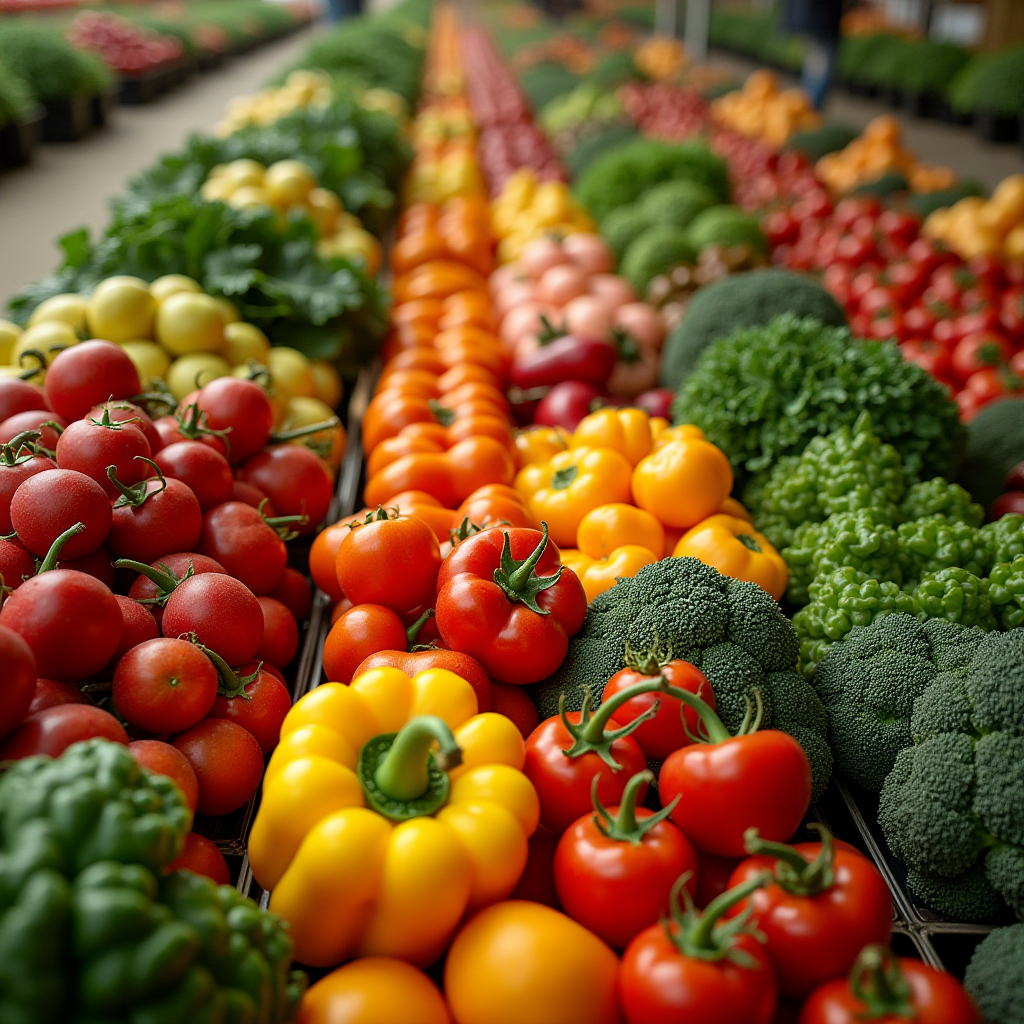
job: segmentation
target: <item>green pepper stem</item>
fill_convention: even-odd
[[[59,535],[54,541],[40,565],[37,571],[37,575],[57,568],[60,553],[66,542],[76,535],[85,531],[86,527],[82,522],[78,522]]]
[[[850,972],[850,989],[853,995],[864,1004],[865,1009],[859,1016],[866,1020],[892,1016],[912,1019],[916,1016],[911,990],[900,969],[897,959],[889,949],[880,945],[868,945],[863,950]]]
[[[424,795],[429,787],[427,757],[435,741],[441,749],[434,762],[442,770],[447,771],[461,763],[461,751],[449,726],[439,716],[423,715],[412,719],[398,732],[390,749],[374,774],[374,780],[383,794],[392,800],[401,801],[414,800]]]
[[[807,827],[818,832],[821,838],[821,850],[815,859],[810,861],[791,845],[760,838],[756,828],[749,828],[744,834],[745,848],[749,854],[773,857],[777,860],[773,870],[775,883],[792,895],[807,896],[816,895],[832,887],[835,881],[834,866],[834,847],[830,831],[822,824],[813,821]]]

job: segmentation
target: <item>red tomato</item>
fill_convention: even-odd
[[[143,767],[153,772],[170,778],[180,789],[190,810],[195,814],[198,798],[198,781],[190,763],[180,751],[170,744],[159,740],[145,739],[129,742],[129,751],[137,762]]]
[[[11,417],[23,412],[49,409],[42,389],[36,385],[16,377],[1,377],[0,382],[0,423]]]
[[[279,515],[306,517],[306,522],[295,526],[297,532],[304,536],[314,534],[326,515],[333,496],[333,483],[326,466],[310,449],[300,445],[282,445],[261,452],[243,464],[239,472],[240,479],[259,488],[270,498]]]
[[[225,457],[209,446],[196,441],[180,441],[166,446],[154,456],[154,460],[166,477],[179,480],[192,490],[203,512],[231,500],[234,480],[230,465]]]
[[[695,905],[702,909],[729,888],[729,881],[733,871],[739,862],[739,858],[721,857],[698,850],[697,885],[693,896]]]
[[[198,501],[189,487],[181,481],[171,478],[145,481],[132,488],[125,488],[122,497],[115,501],[112,510],[112,522],[106,543],[116,556],[148,563],[156,561],[165,555],[194,547],[199,538],[202,525],[202,514]]]
[[[158,638],[160,634],[159,628],[153,615],[148,608],[129,597],[115,594],[115,598],[121,611],[123,628],[120,642],[107,668],[111,676],[118,662],[133,648],[145,642]]]
[[[312,592],[310,584],[306,577],[297,570],[290,567],[286,567],[279,582],[269,594],[287,607],[294,617],[297,623],[302,623],[309,614],[312,603]]]
[[[355,604],[368,603],[380,604],[397,612],[407,611],[433,599],[437,593],[438,575],[442,562],[439,546],[435,534],[423,520],[378,509],[367,516],[364,523],[352,527],[341,542],[336,559],[337,579],[344,592]]]
[[[258,453],[268,442],[273,424],[273,410],[269,399],[263,389],[252,381],[231,377],[223,377],[204,385],[193,399],[199,411],[205,414],[205,422],[210,430],[226,432],[230,461],[234,464],[242,463]]]
[[[114,474],[122,485],[129,486],[142,481],[149,471],[149,465],[143,460],[151,457],[152,451],[144,434],[135,424],[114,422],[106,409],[102,420],[86,419],[73,421],[61,435],[56,445],[56,461],[59,469],[79,471],[94,480],[103,488],[108,497],[118,497],[119,489],[110,478],[109,467],[114,466]]]
[[[959,381],[964,382],[973,374],[985,368],[1002,366],[1010,359],[1011,351],[1009,343],[1002,335],[989,331],[982,331],[964,336],[953,350],[951,359],[953,371]]]
[[[244,696],[228,697],[222,694],[217,695],[207,717],[213,719],[226,719],[240,725],[254,736],[263,753],[269,753],[279,742],[281,724],[291,707],[291,697],[285,685],[268,670],[259,669],[257,664],[251,662],[239,670],[239,676],[245,676],[256,673],[255,678],[244,686]]]
[[[35,575],[36,569],[36,561],[33,555],[16,539],[5,539],[0,536],[0,576],[3,580],[3,586],[12,592],[20,587],[25,580]]]
[[[173,745],[185,755],[194,770],[199,784],[198,813],[213,816],[227,814],[245,805],[257,790],[262,777],[264,763],[258,742],[247,730],[234,722],[223,719],[205,719],[174,739]]]
[[[378,604],[363,604],[350,607],[336,619],[324,643],[323,670],[327,680],[347,683],[351,681],[355,671],[366,658],[381,651],[407,650],[408,644],[406,630],[395,611]]]
[[[102,545],[83,557],[74,559],[60,558],[58,562],[58,568],[73,570],[92,576],[113,591],[116,584],[116,573],[113,554],[106,545]]]
[[[920,304],[909,307],[904,315],[904,328],[911,337],[917,336],[927,339],[931,336],[938,319],[935,313],[929,308]]]
[[[36,688],[36,663],[31,649],[22,637],[10,629],[0,626],[0,738],[8,735],[27,716]]]
[[[620,806],[606,809],[595,799],[594,811],[577,819],[562,836],[554,856],[554,881],[564,912],[617,949],[622,949],[642,930],[658,922],[667,913],[674,882],[686,873],[691,896],[696,884],[697,855],[681,831],[668,819],[668,809],[657,812],[635,806],[639,787],[654,782],[654,774],[647,769],[634,776],[625,787]]]
[[[69,421],[81,419],[91,408],[110,399],[128,399],[142,391],[136,367],[122,348],[108,341],[90,340],[58,353],[46,373],[45,390],[48,406]]]
[[[862,953],[849,978],[838,978],[825,983],[808,998],[798,1019],[798,1024],[859,1024],[868,1017],[875,1024],[901,1024],[910,1019],[916,1024],[983,1024],[982,1017],[961,985],[953,976],[913,959],[896,957],[885,947],[869,946]]]
[[[734,906],[732,913],[739,913],[749,904],[753,909],[752,921],[766,937],[765,949],[774,969],[781,994],[800,1001],[828,979],[847,975],[863,947],[872,943],[887,944],[891,934],[892,904],[886,881],[872,862],[847,844],[834,845],[827,829],[819,828],[824,841],[785,846],[753,838],[747,847],[758,852],[741,862],[730,878],[730,887],[740,885],[767,871],[772,873],[773,883],[754,892],[747,900]]]
[[[87,418],[102,419],[105,412],[109,414],[110,420],[120,423],[132,423],[142,431],[150,445],[152,453],[157,453],[163,448],[164,443],[154,422],[143,408],[126,400],[118,400],[114,399],[95,406],[85,414]]]
[[[57,469],[33,476],[23,481],[13,495],[10,507],[11,521],[21,543],[30,551],[40,557],[45,557],[57,538],[76,524],[83,523],[83,530],[67,539],[59,554],[66,558],[78,558],[88,554],[103,543],[109,532],[112,520],[110,503],[103,488],[88,476],[71,470]]]
[[[299,641],[299,632],[297,623],[289,610],[280,602],[270,597],[262,596],[257,598],[263,612],[264,622],[263,637],[256,654],[256,658],[282,669],[290,664],[298,651]]]
[[[165,868],[165,873],[180,870],[188,870],[211,879],[217,885],[230,885],[230,870],[224,857],[214,842],[204,836],[193,832],[186,835],[182,853]]]
[[[492,705],[491,710],[507,717],[515,724],[526,740],[538,724],[539,720],[536,706],[529,696],[522,688],[508,684],[492,682],[490,686],[492,697]]]
[[[59,439],[60,432],[68,426],[68,421],[49,410],[29,410],[12,416],[0,423],[0,443],[8,443],[16,436],[26,431],[39,431],[41,435],[38,443],[50,451],[54,450]]]
[[[217,694],[218,674],[215,665],[200,649],[185,640],[169,638],[158,638],[139,645],[128,652],[118,664],[114,674],[112,696],[119,713],[131,724],[142,730],[154,733],[177,733],[189,728],[206,716]]]
[[[553,871],[554,859],[559,839],[557,835],[542,825],[539,825],[528,841],[528,857],[526,866],[515,889],[508,899],[526,900],[543,904],[557,910],[562,910],[555,885]],[[509,687],[518,692],[517,688]]]
[[[74,743],[94,738],[100,738],[128,746],[129,738],[120,722],[110,713],[88,704],[67,703],[47,708],[25,719],[0,745],[0,760],[15,760],[39,754],[56,758]]]
[[[923,339],[910,339],[900,344],[900,350],[906,360],[917,364],[937,379],[952,386],[953,378],[952,366],[948,348],[934,341]]]
[[[36,680],[33,697],[26,716],[35,714],[47,708],[69,703],[90,704],[88,700],[75,685],[60,681],[40,678]]]
[[[615,719],[622,724],[633,722],[658,704],[658,711],[638,726],[632,735],[648,758],[663,759],[674,751],[691,743],[686,731],[696,735],[699,724],[698,714],[691,707],[684,707],[679,698],[660,692],[647,692],[630,699],[615,712]],[[635,667],[625,667],[610,678],[602,694],[602,704],[626,688],[638,682],[657,679],[662,674],[670,685],[679,687],[700,697],[714,710],[715,700],[710,684],[702,672],[690,663],[680,660],[673,660],[658,666],[655,659],[638,659],[629,651]]]
[[[964,386],[966,391],[970,392],[974,397],[979,407],[1004,396],[1017,394],[1024,391],[1024,380],[1006,369],[998,368],[989,368],[977,371],[968,378]]]
[[[199,575],[205,573],[225,573],[225,568],[212,558],[193,552],[186,551],[173,553],[163,557],[158,562],[147,568],[161,581],[160,585],[144,573],[136,579],[129,590],[129,596],[136,601],[145,602],[159,624],[162,622],[163,606],[178,582],[192,575]]]
[[[55,469],[57,464],[43,454],[33,454],[33,449],[19,446],[17,450],[9,447],[0,447],[0,537],[15,532],[10,517],[10,505],[14,494],[23,481],[42,472]]]
[[[230,575],[239,580],[255,594],[268,594],[281,580],[287,561],[287,549],[281,535],[260,511],[246,503],[231,500],[212,508],[203,518],[198,547],[201,552],[222,564]]]

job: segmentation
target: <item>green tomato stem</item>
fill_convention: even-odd
[[[863,949],[850,974],[850,989],[854,996],[864,1004],[865,1009],[860,1016],[866,1020],[891,1016],[913,1019],[916,1015],[912,993],[891,950],[881,945],[869,945]]]
[[[748,829],[744,834],[745,848],[749,854],[767,856],[777,858],[773,872],[775,883],[791,894],[801,896],[813,896],[829,889],[834,885],[834,847],[830,831],[822,824],[815,822],[807,826],[821,835],[821,851],[813,861],[809,861],[795,848],[787,844],[762,839],[755,828]]]
[[[76,535],[85,531],[86,527],[82,522],[78,522],[59,535],[54,541],[40,565],[37,571],[37,575],[57,568],[60,553],[66,542]]]

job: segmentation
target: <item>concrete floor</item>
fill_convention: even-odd
[[[209,130],[223,115],[228,99],[256,91],[283,66],[298,56],[318,29],[311,28],[227,62],[222,68],[195,77],[188,84],[146,106],[118,107],[112,125],[77,143],[42,145],[30,166],[0,173],[0,311],[14,291],[54,270],[62,258],[54,242],[62,235],[84,225],[97,232],[107,224],[107,200],[122,191],[126,181],[150,164],[161,153],[179,147],[193,130]]]

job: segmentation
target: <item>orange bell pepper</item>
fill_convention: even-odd
[[[637,545],[654,552],[659,559],[665,551],[665,532],[663,526],[652,514],[632,505],[623,503],[613,503],[597,507],[584,516],[577,530],[577,548],[585,555],[593,559],[606,558],[615,550],[627,545]]]
[[[639,545],[622,545],[601,558],[593,558],[576,549],[565,549],[561,551],[561,563],[576,573],[582,583],[589,603],[597,596],[614,586],[618,578],[631,578],[644,566],[658,561],[660,556],[652,550]]]
[[[369,505],[386,504],[394,493],[411,489],[422,490],[434,496],[447,508],[455,508],[477,488],[488,483],[510,483],[514,477],[514,464],[507,448],[495,439],[484,436],[461,441],[445,452],[406,455],[389,464],[367,481],[364,498]]]
[[[747,520],[723,514],[717,514],[709,517],[692,528],[678,541],[673,552],[676,557],[691,556],[715,568],[724,575],[758,584],[778,601],[784,593],[788,582],[788,565],[765,537],[755,531]]]
[[[604,408],[591,413],[580,422],[573,433],[569,443],[570,447],[610,448],[623,454],[633,467],[651,451],[652,444],[649,415],[641,409],[629,408],[618,409]]]
[[[706,440],[690,439],[669,442],[658,448],[639,462],[632,473],[632,494],[637,505],[655,515],[664,525],[689,528],[717,511],[731,491],[733,483],[732,469],[726,456],[720,449]]]
[[[666,421],[661,421],[667,425],[652,436],[653,442],[653,449],[656,450],[673,441],[700,440],[705,440],[705,433],[699,428],[690,424],[684,424],[673,427],[668,426]]]

